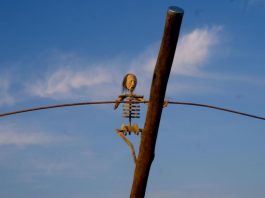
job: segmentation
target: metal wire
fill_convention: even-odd
[[[184,105],[195,106],[209,108],[218,110],[227,112],[236,114],[245,116],[254,118],[256,119],[265,120],[265,117],[262,117],[246,113],[233,110],[220,107],[204,104],[195,103],[189,102],[174,102],[170,101],[167,103],[171,104]]]
[[[24,109],[11,112],[7,112],[7,113],[0,114],[0,117],[16,114],[28,112],[32,111],[45,110],[45,109],[58,108],[74,106],[88,105],[101,104],[111,104],[116,102],[114,101],[98,101],[96,102],[83,102],[75,103],[63,104],[47,106],[44,106],[33,108]]]
[[[94,102],[81,102],[77,103],[61,104],[57,105],[45,106],[33,108],[24,109],[0,114],[0,117],[8,116],[10,115],[28,112],[54,108],[58,108],[74,106],[88,105],[107,104],[113,104],[117,102],[115,101],[96,101]],[[193,106],[209,108],[213,109],[227,112],[236,114],[253,118],[263,120],[265,120],[265,117],[258,116],[242,112],[237,111],[230,109],[219,107],[211,105],[195,103],[191,102],[182,102],[172,101],[168,101],[168,104],[184,105],[189,106]],[[135,102],[130,102],[133,103],[148,103],[148,101],[133,101]],[[122,101],[119,103],[131,103],[128,101]]]

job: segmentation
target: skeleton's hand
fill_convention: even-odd
[[[123,101],[125,97],[120,95],[121,96],[117,96],[119,97],[115,100],[114,109],[114,110],[117,109],[121,101]]]

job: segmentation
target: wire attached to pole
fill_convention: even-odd
[[[95,101],[93,102],[85,102],[73,103],[54,105],[48,106],[44,106],[33,108],[24,109],[10,112],[0,114],[0,117],[2,117],[17,114],[34,111],[49,109],[56,108],[69,107],[73,106],[92,105],[109,104],[113,104],[117,102],[118,101]],[[189,102],[167,101],[169,102],[166,103],[171,104],[179,105],[194,106],[208,108],[227,112],[239,115],[250,117],[255,119],[264,120],[265,122],[265,117],[263,117],[246,113],[237,111],[230,109],[225,108],[211,105]],[[136,101],[132,103],[148,103],[148,101]],[[122,101],[118,103],[129,103],[126,101]]]
[[[61,104],[57,105],[43,106],[34,108],[30,108],[14,111],[1,114],[0,113],[0,117],[8,116],[10,115],[23,113],[27,112],[43,110],[47,109],[58,108],[66,107],[77,106],[88,105],[105,104],[112,104],[116,102],[114,101],[98,101],[94,102],[83,102],[75,103]]]
[[[169,101],[168,104],[173,104],[182,105],[193,106],[209,108],[213,109],[227,112],[240,115],[249,117],[262,120],[265,120],[265,117],[258,116],[242,112],[237,111],[230,109],[219,107],[211,105],[203,104],[188,102],[175,102]]]

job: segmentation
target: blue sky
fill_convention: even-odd
[[[168,85],[166,98],[173,101],[187,101],[217,105],[262,116],[265,116],[265,55],[265,0],[186,1],[81,1],[34,1],[0,0],[0,113],[35,106],[73,102],[115,99],[120,92],[122,78],[128,72],[134,72],[138,78],[136,92],[148,98],[152,74],[163,31],[167,7],[173,5],[181,7],[185,10],[179,41]],[[134,166],[128,147],[114,131],[125,121],[121,116],[121,110],[113,111],[113,105],[87,106],[40,111],[0,118],[0,197],[18,198],[48,198],[63,197],[67,198],[102,197],[124,198],[129,196],[133,176]],[[265,196],[265,157],[265,125],[262,121],[207,109],[179,106],[169,106],[163,112],[157,144],[156,157],[153,163],[147,189],[146,197],[217,198],[259,198]],[[142,118],[136,122],[143,126],[146,107],[142,105]],[[130,136],[137,149],[139,144],[139,137]]]

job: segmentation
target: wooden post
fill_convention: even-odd
[[[168,8],[166,19],[163,38],[162,40],[158,57],[153,76],[146,119],[143,132],[141,138],[139,153],[138,158],[135,169],[133,183],[130,198],[144,198],[150,169],[155,154],[155,147],[160,120],[164,101],[167,84],[171,68],[178,39],[181,24],[184,11],[180,8],[172,6]]]

